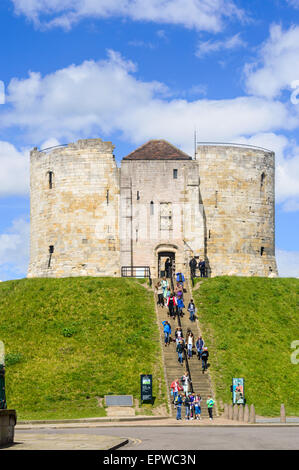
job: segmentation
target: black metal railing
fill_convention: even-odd
[[[148,266],[122,266],[121,269],[121,276],[124,277],[144,278],[148,278],[150,286],[152,285],[152,281],[150,267]]]
[[[184,355],[186,370],[187,370],[190,382],[191,393],[194,393],[193,385],[192,380],[191,373],[189,365],[188,356],[186,349],[185,347],[184,349]],[[177,315],[178,323],[179,327],[182,328],[180,315],[177,311]],[[174,292],[174,285],[173,276],[171,276],[171,282],[172,292]]]

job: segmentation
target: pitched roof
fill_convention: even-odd
[[[122,159],[125,160],[192,160],[192,157],[183,152],[168,142],[164,140],[151,140],[146,143],[135,150]]]

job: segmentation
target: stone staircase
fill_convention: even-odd
[[[178,361],[178,358],[176,350],[176,343],[172,341],[168,347],[164,347],[164,337],[162,321],[166,320],[170,323],[172,331],[172,337],[174,338],[175,329],[179,326],[177,316],[175,317],[175,321],[168,316],[168,308],[164,307],[164,308],[157,305],[157,297],[155,296],[160,332],[162,340],[164,357],[164,361],[166,372],[166,377],[168,390],[170,390],[171,383],[177,378],[180,380],[186,369],[186,365],[185,358],[182,366]],[[207,370],[203,375],[201,364],[201,359],[199,362],[196,352],[196,348],[194,348],[192,359],[188,360],[189,367],[194,393],[199,393],[202,399],[201,406],[202,409],[201,414],[202,418],[208,417],[208,413],[206,403],[208,395],[212,396],[209,376]],[[189,319],[189,313],[187,312],[187,308],[191,298],[192,298],[189,280],[185,281],[185,288],[187,292],[184,293],[184,299],[185,309],[183,310],[184,314],[181,318],[181,325],[184,337],[186,340],[186,333],[188,328],[190,328],[194,336],[195,342],[200,333],[198,321],[192,322]],[[176,414],[174,407],[172,405],[172,417]],[[153,282],[154,287],[158,282],[156,278]],[[183,417],[184,415],[184,409],[182,409]]]

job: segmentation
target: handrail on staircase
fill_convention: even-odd
[[[191,373],[189,365],[187,352],[185,348],[184,349],[184,355],[186,367],[189,377],[191,389],[191,393],[194,393],[193,385],[192,380]],[[170,279],[171,281],[172,292],[174,292],[174,289],[173,274]],[[181,321],[179,313],[177,316],[178,320],[179,327],[181,328]]]

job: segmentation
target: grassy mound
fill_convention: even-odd
[[[159,335],[154,306],[154,296],[135,279],[103,278],[67,278],[65,279],[27,279],[0,283],[0,339],[5,343],[6,361],[6,393],[9,408],[16,408],[19,419],[74,418],[106,415],[100,398],[107,394],[130,394],[140,399],[140,373],[154,374],[153,394],[156,398],[155,406],[167,401],[163,373]]]
[[[268,416],[279,415],[281,402],[285,404],[287,415],[299,415],[299,345],[297,357],[298,364],[291,363],[291,355],[296,358],[296,350],[291,348],[291,343],[299,339],[299,279],[242,278],[232,277],[220,277],[204,280],[199,289],[194,291],[194,297],[198,307],[199,319],[203,332],[203,336],[210,350],[210,370],[216,390],[217,398],[225,403],[231,403],[230,385],[233,377],[244,377],[247,403],[255,405],[257,414]]]

